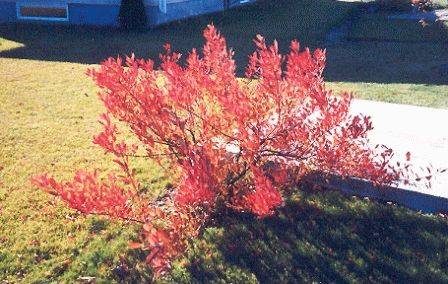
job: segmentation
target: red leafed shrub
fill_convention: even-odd
[[[322,75],[325,64],[325,52],[318,49],[311,53],[309,49],[300,50],[299,43],[293,40],[288,55],[279,54],[277,43],[268,46],[260,35],[255,40],[257,51],[251,56],[245,79],[236,78],[233,52],[227,48],[225,39],[211,25],[203,31],[206,42],[201,52],[194,50],[187,56],[185,65],[179,64],[180,54],[172,52],[169,45],[165,45],[166,53],[160,56],[162,64],[156,68],[153,61],[129,57],[123,62],[121,58],[106,60],[98,70],[89,70],[88,74],[101,89],[99,96],[108,111],[101,118],[104,129],[93,141],[113,155],[123,173],[119,175],[110,174],[107,180],[99,180],[96,173],[78,172],[72,182],[58,182],[45,175],[34,178],[35,184],[62,199],[67,205],[84,213],[106,215],[110,217],[143,223],[141,248],[148,251],[147,261],[157,276],[169,269],[171,261],[187,249],[189,240],[197,236],[210,217],[221,210],[249,211],[261,218],[275,213],[275,209],[282,204],[286,192],[305,175],[316,172],[359,177],[380,184],[389,184],[399,179],[402,171],[390,163],[393,152],[386,148],[370,148],[366,135],[372,127],[369,117],[348,115],[352,95],[344,93],[337,96],[326,88]],[[141,188],[131,164],[137,157],[159,161],[175,185],[163,198],[155,201],[139,194]],[[137,138],[135,145],[119,139],[118,125],[125,127]]]
[[[413,6],[418,8],[418,10],[425,11],[425,12],[431,10],[433,5],[432,0],[411,0],[411,2]]]

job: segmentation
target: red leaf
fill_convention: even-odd
[[[138,249],[142,248],[142,244],[140,243],[134,242],[130,242],[129,245],[130,248],[133,249]]]

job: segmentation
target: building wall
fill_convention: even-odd
[[[60,21],[59,23],[83,25],[117,26],[120,0],[30,0],[0,0],[0,22],[31,22],[34,20],[26,19],[17,19],[17,12],[16,3],[30,5],[39,5],[44,6],[53,4],[58,6],[67,4],[68,8],[68,21]],[[149,25],[154,26],[172,21],[208,13],[211,13],[224,10],[224,0],[167,0],[167,8],[166,13],[162,12],[159,8],[158,0],[145,0]],[[235,7],[247,3],[257,1],[255,0],[242,1],[240,0],[229,0],[229,7]],[[41,22],[46,20],[37,20]]]
[[[119,5],[114,5],[80,4],[74,3],[69,5],[69,23],[77,25],[89,25],[112,26],[118,26]]]
[[[1,1],[0,4],[0,22],[12,22],[16,21],[16,3],[11,1],[12,2],[6,1]]]

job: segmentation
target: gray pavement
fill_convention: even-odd
[[[374,128],[369,137],[372,144],[383,144],[393,149],[396,154],[396,159],[404,161],[406,152],[412,152],[412,163],[416,169],[422,168],[431,165],[435,168],[448,168],[448,110],[387,103],[362,100],[354,100],[350,112],[354,114],[361,113],[371,116]],[[427,188],[424,184],[410,185],[399,184],[401,188],[437,196],[448,197],[448,171],[433,178],[431,188]],[[426,174],[423,169],[421,174]]]

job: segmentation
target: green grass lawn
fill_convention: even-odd
[[[432,23],[428,26],[424,26],[416,20],[389,20],[386,13],[366,14],[354,22],[346,37],[349,42],[339,46],[329,46],[328,51],[328,60],[327,77],[332,81],[330,86],[336,90],[350,90],[354,92],[356,97],[365,99],[440,108],[448,108],[448,53],[446,48],[448,43],[448,25],[444,23]],[[443,1],[436,2],[442,6]]]
[[[386,13],[375,13],[363,16],[354,26],[349,33],[348,38],[354,40],[386,41],[405,42],[425,42],[448,43],[448,24],[443,22],[428,23],[428,25],[424,26],[419,21],[413,20],[408,20],[388,19]]]
[[[0,57],[6,57],[54,61],[59,61],[95,64],[110,56],[134,53],[138,56],[157,58],[158,54],[162,49],[163,43],[170,42],[175,49],[185,53],[202,44],[202,32],[207,24],[213,23],[225,34],[229,44],[237,51],[235,56],[238,62],[243,63],[247,61],[247,55],[253,52],[254,46],[252,39],[258,34],[262,34],[270,41],[277,38],[284,49],[288,47],[290,41],[294,38],[300,39],[305,46],[322,46],[327,32],[336,24],[343,20],[358,5],[354,3],[347,3],[330,0],[291,0],[273,1],[265,0],[258,4],[252,5],[216,14],[208,15],[164,25],[147,32],[139,32],[131,33],[114,29],[102,29],[71,27],[27,25],[0,25],[0,37],[22,44],[21,48],[11,48],[5,51],[0,51]]]
[[[238,64],[244,63],[252,48],[251,39],[257,33],[264,33],[269,39],[278,38],[284,48],[290,39],[295,38],[312,47],[325,46],[325,34],[354,8],[353,4],[331,1],[287,1],[263,3],[256,6],[172,24],[144,33],[125,33],[117,30],[45,26],[0,25],[0,197],[0,279],[15,283],[72,282],[81,276],[94,276],[99,281],[120,281],[115,269],[120,262],[127,263],[131,272],[125,279],[129,281],[141,281],[150,276],[139,254],[127,248],[128,239],[137,237],[138,227],[120,223],[112,223],[98,217],[84,217],[58,203],[54,207],[52,198],[33,187],[29,180],[32,175],[47,171],[61,179],[69,179],[77,168],[97,168],[103,171],[113,169],[110,158],[90,142],[100,128],[96,121],[103,108],[96,97],[94,84],[84,75],[85,69],[110,55],[134,52],[141,56],[156,56],[165,41],[173,42],[175,48],[184,52],[201,43],[200,32],[206,24],[212,21],[221,28],[236,51]],[[331,279],[352,281],[373,279],[382,282],[415,279],[430,279],[447,281],[447,222],[441,218],[421,215],[405,210],[366,201],[353,201],[332,193],[306,195],[272,219],[256,221],[228,215],[208,230],[165,281],[172,282],[218,281],[249,282],[257,279],[266,282],[276,279],[287,281],[291,279],[325,281]],[[411,62],[410,57],[419,50],[419,43],[405,43],[400,47],[378,44],[360,43],[349,46],[329,47],[329,70],[327,74],[333,88],[355,91],[358,97],[438,107],[448,107],[447,77],[436,75],[434,61],[427,67],[424,60],[437,55],[441,61],[446,60],[441,44],[422,43],[431,49],[424,57]],[[162,180],[156,166],[140,161],[137,166],[140,178],[158,193],[167,181]],[[396,63],[395,71],[382,63],[388,60]],[[210,254],[201,254],[201,247],[210,250]],[[398,52],[405,46],[409,48],[405,53]],[[419,71],[432,72],[432,77]]]
[[[352,283],[444,283],[448,281],[448,225],[447,221],[440,218],[413,213],[404,209],[354,198],[350,199],[333,192],[306,192],[299,195],[275,216],[262,221],[246,216],[224,216],[219,219],[217,224],[208,229],[203,237],[196,241],[184,259],[180,260],[167,282],[182,283]]]
[[[448,85],[432,85],[420,84],[400,83],[378,84],[380,83],[349,82],[332,82],[328,84],[334,91],[350,91],[354,93],[355,97],[368,100],[380,101],[392,103],[415,105],[437,108],[448,108]]]

